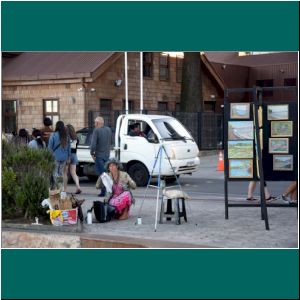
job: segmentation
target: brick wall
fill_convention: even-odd
[[[43,99],[58,99],[59,103],[59,111],[60,119],[66,123],[70,123],[77,129],[82,128],[85,122],[84,117],[85,110],[84,105],[84,94],[77,89],[81,87],[80,83],[72,84],[50,84],[25,85],[3,86],[2,91],[2,101],[9,100],[18,100],[17,111],[17,128],[27,128],[31,132],[32,127],[41,128],[43,125]]]
[[[93,82],[88,85],[88,91],[91,88],[95,88],[95,93],[88,92],[87,97],[87,111],[92,110],[100,111],[100,99],[112,99],[112,110],[122,110],[122,100],[125,99],[125,84],[124,61],[124,56],[122,55],[113,65]],[[144,94],[144,109],[151,110],[157,110],[157,102],[162,101],[167,102],[169,110],[174,111],[176,103],[180,101],[180,94],[181,84],[176,82],[176,58],[170,56],[170,77],[169,81],[159,81],[159,53],[154,53],[153,62],[153,79],[144,79],[143,84]],[[140,105],[140,63],[139,52],[128,53],[128,99],[134,102],[134,109],[139,111]],[[116,87],[114,83],[118,79],[122,79],[122,84],[120,87]]]

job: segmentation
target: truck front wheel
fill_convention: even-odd
[[[138,187],[139,186],[146,186],[148,182],[149,178],[149,173],[147,169],[143,164],[139,163],[135,163],[129,167],[128,172],[128,173],[133,180],[134,180]]]

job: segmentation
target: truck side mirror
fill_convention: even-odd
[[[148,141],[151,143],[158,143],[158,139],[156,134],[152,134],[152,135],[148,137]]]

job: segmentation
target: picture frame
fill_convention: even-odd
[[[228,140],[253,140],[254,138],[254,134],[253,121],[229,121],[228,124]]]
[[[272,121],[271,124],[271,137],[292,137],[293,135],[293,121]]]
[[[253,158],[253,140],[236,140],[234,141],[228,141],[228,157],[229,159],[240,158]]]
[[[250,103],[231,103],[230,106],[230,118],[233,119],[249,119],[250,117]]]
[[[269,153],[274,153],[272,154],[281,153],[289,153],[289,138],[269,138]]]
[[[288,120],[289,118],[289,105],[287,104],[277,104],[273,105],[267,105],[267,119],[270,120]]]
[[[247,178],[252,179],[253,177],[253,159],[229,159],[229,178]]]
[[[273,155],[273,171],[293,171],[293,155]]]

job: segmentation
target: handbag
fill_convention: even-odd
[[[99,201],[94,201],[94,203],[93,207],[95,216],[98,222],[102,223],[111,221],[115,213],[115,207],[106,203]]]

